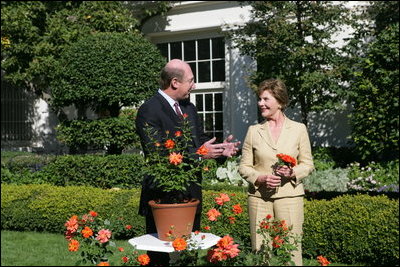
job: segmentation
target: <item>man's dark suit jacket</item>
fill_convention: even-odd
[[[177,131],[180,125],[180,119],[164,97],[161,94],[157,93],[143,104],[142,104],[138,111],[136,121],[136,130],[140,138],[142,147],[146,156],[148,152],[146,146],[151,141],[144,130],[147,125],[157,130],[158,134],[157,139],[161,141],[165,138],[165,132],[168,131],[171,133]],[[199,118],[196,107],[189,101],[181,101],[179,102],[182,112],[187,114],[190,123],[192,127],[193,147],[193,151],[188,151],[194,153],[202,144],[210,139],[203,131],[202,123]],[[140,201],[139,214],[145,216],[152,212],[147,202],[160,197],[161,192],[157,192],[152,185],[151,179],[146,176],[143,180]],[[187,192],[191,197],[199,199],[202,203],[202,197],[201,186],[194,183],[188,188]],[[202,204],[200,204],[197,209],[197,213],[201,213]]]

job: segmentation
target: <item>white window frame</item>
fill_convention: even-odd
[[[196,104],[196,95],[202,95],[203,109],[204,110],[199,110],[197,111],[199,115],[202,115],[203,121],[202,120],[203,128],[204,132],[210,136],[211,137],[215,137],[217,132],[219,134],[222,139],[224,131],[223,122],[224,118],[223,105],[224,94],[223,93],[223,88],[220,89],[204,89],[198,90],[196,89],[191,92],[190,97],[190,101],[195,104]],[[207,94],[212,94],[213,100],[213,104],[212,111],[206,111],[205,108],[206,105],[205,100],[205,95]],[[213,114],[213,123],[212,130],[210,130],[206,129],[206,114]],[[216,110],[215,105],[215,94],[221,94],[222,103],[222,110]],[[215,114],[222,114],[220,129],[221,130],[216,130],[216,123]],[[223,140],[217,140],[221,142]]]

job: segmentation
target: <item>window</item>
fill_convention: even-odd
[[[197,89],[191,92],[191,100],[197,107],[199,116],[203,121],[204,132],[211,137],[216,136],[218,142],[222,142],[223,136],[223,107],[222,103],[225,78],[225,45],[224,38],[220,37],[208,38],[156,44],[163,55],[169,60],[176,58],[180,58],[191,66],[195,79]]]
[[[198,110],[199,117],[203,122],[204,132],[211,137],[215,136],[218,142],[223,142],[223,117],[222,92],[208,92],[206,93],[191,93],[191,98],[195,98],[194,102]]]
[[[225,45],[224,40],[221,36],[216,38],[209,38],[175,42],[163,43],[157,45],[163,56],[164,56],[169,60],[176,58],[181,59],[188,63],[191,67],[194,74],[196,83],[213,82],[225,82]]]
[[[33,104],[34,96],[30,93],[18,87],[14,87],[2,80],[1,101],[1,138],[2,142],[29,141],[32,139],[33,135],[32,123],[33,111]]]

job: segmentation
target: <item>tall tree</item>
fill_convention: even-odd
[[[348,21],[348,11],[341,2],[321,1],[248,1],[252,8],[251,15],[251,22],[233,29],[228,33],[234,42],[234,46],[239,48],[242,54],[251,56],[257,63],[257,70],[251,78],[251,82],[256,85],[263,80],[272,77],[282,79],[287,86],[291,99],[290,107],[298,105],[301,111],[302,122],[307,124],[309,112],[341,107],[345,90],[341,78],[341,72],[338,64],[340,57],[339,48],[335,47],[335,35]]]
[[[19,86],[28,88],[40,95],[49,93],[49,85],[55,70],[56,62],[60,57],[61,52],[68,46],[87,35],[98,32],[136,32],[140,31],[142,23],[152,16],[166,13],[171,7],[171,1],[151,1],[151,4],[142,2],[132,3],[128,1],[1,1],[1,14],[2,62],[1,67],[4,72],[4,78],[10,82]],[[45,101],[49,98],[44,96]],[[135,14],[132,10],[136,10]]]
[[[149,4],[144,2],[132,3],[125,1],[74,1],[70,2],[60,1],[15,1],[11,2],[1,1],[2,57],[2,69],[5,79],[20,87],[29,88],[44,98],[57,113],[61,123],[58,128],[58,136],[77,153],[84,153],[87,147],[94,146],[107,147],[108,154],[119,154],[134,139],[131,126],[132,122],[124,118],[119,118],[121,107],[138,104],[150,94],[150,88],[157,87],[157,74],[163,63],[163,59],[154,45],[148,42],[140,33],[142,23],[152,16],[165,13],[170,7],[170,2],[153,1]],[[78,110],[78,121],[67,121],[62,108],[73,104]],[[85,115],[87,107],[107,115],[98,120],[88,121]]]
[[[353,108],[350,118],[352,129],[351,137],[355,145],[355,150],[363,160],[367,162],[372,160],[381,161],[398,159],[399,153],[399,29],[399,1],[373,1],[364,11],[359,13],[357,20],[358,21],[357,30],[347,46],[346,46],[348,70],[350,85],[350,100]]]

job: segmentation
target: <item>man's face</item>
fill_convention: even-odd
[[[191,90],[192,90],[195,88],[194,77],[193,73],[189,65],[187,67],[185,70],[185,74],[183,78],[179,83],[178,96],[180,101],[181,100],[188,99],[190,95]]]

